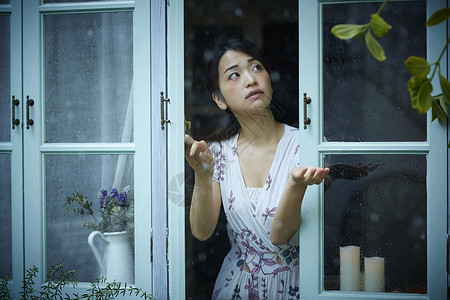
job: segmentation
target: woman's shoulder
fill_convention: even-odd
[[[228,149],[232,149],[235,144],[235,140],[237,136],[237,134],[227,139],[216,141],[207,141],[211,153],[216,153],[221,152],[222,154],[226,152]]]
[[[286,124],[284,124],[285,128],[285,135],[289,141],[293,142],[291,143],[297,143],[298,145],[299,137],[299,129],[290,125]]]

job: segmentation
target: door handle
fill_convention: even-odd
[[[16,100],[14,94],[12,97],[12,129],[15,129],[15,126],[18,126],[20,124],[20,120],[15,118],[15,107],[18,106],[19,106],[20,102],[17,98]]]
[[[309,97],[307,97],[307,93],[304,93],[303,102],[303,107],[304,129],[307,129],[307,126],[311,123],[311,119],[307,116],[307,105],[311,103],[311,98]]]
[[[170,102],[170,100],[169,98],[165,99],[164,97],[164,93],[162,90],[160,93],[161,115],[161,128],[163,131],[165,127],[163,126],[167,123],[170,123],[170,120],[166,120],[165,117],[165,113],[164,108],[165,102]]]
[[[28,94],[26,97],[27,98],[26,103],[26,121],[27,127],[25,128],[29,129],[29,127],[34,125],[34,123],[33,119],[30,119],[29,114],[29,107],[34,105],[34,100],[29,98]]]

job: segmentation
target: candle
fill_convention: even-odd
[[[364,283],[365,291],[370,292],[385,292],[385,267],[384,258],[380,257],[364,257]]]
[[[360,291],[360,247],[356,246],[347,246],[345,247],[340,247],[340,289],[346,291]]]

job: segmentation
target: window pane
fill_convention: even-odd
[[[427,228],[426,155],[325,155],[325,164],[331,168],[330,174],[325,183],[324,214],[324,282],[326,290],[340,290],[340,248],[351,245],[360,247],[360,255],[354,256],[359,264],[358,275],[364,271],[364,257],[383,257],[385,266],[385,292],[427,293]],[[354,275],[346,277],[343,284],[348,287],[348,281],[356,283]],[[364,290],[364,278],[361,274],[361,290]],[[348,265],[348,261],[344,260],[344,268]],[[370,270],[366,274],[371,275]]]
[[[112,1],[110,0],[45,0],[42,2],[47,3],[63,3],[80,2],[91,2]]]
[[[94,242],[102,257],[110,257],[109,251],[119,251],[124,257],[120,260],[113,261],[113,266],[108,268],[109,264],[105,263],[107,279],[130,283],[134,281],[134,243],[131,235],[134,230],[133,215],[134,207],[128,205],[134,201],[133,190],[133,155],[47,155],[46,160],[46,209],[47,267],[53,266],[61,262],[65,268],[76,270],[75,279],[79,281],[90,282],[101,277],[101,269],[88,243],[88,238],[93,230],[99,230],[103,232],[113,232],[128,231],[132,233],[122,238],[127,242],[120,248],[113,240],[107,247],[101,237],[95,237]],[[76,215],[81,207],[75,203],[67,205],[68,201],[67,197],[72,198],[77,193],[83,194],[84,201],[92,202],[93,216],[85,211],[85,215]],[[124,200],[124,194],[111,198],[112,187],[116,187],[119,193],[128,185],[132,187]],[[106,226],[98,228],[89,228],[84,226],[85,222],[91,222],[98,225],[103,221]],[[103,188],[107,191],[107,195],[102,201],[99,194]],[[119,268],[119,272],[114,269],[114,265]],[[108,204],[115,203],[114,207]],[[70,211],[75,208],[75,213]],[[103,208],[99,208],[102,202]],[[101,216],[102,211],[105,217]],[[69,211],[65,210],[66,206]]]
[[[420,115],[412,107],[407,85],[410,76],[404,65],[404,60],[410,56],[426,57],[426,29],[424,25],[426,20],[425,1],[412,2],[389,2],[382,11],[381,16],[393,27],[386,36],[377,39],[385,50],[387,59],[383,62],[379,62],[372,57],[366,46],[357,39],[347,41],[339,40],[330,33],[331,28],[337,24],[365,24],[369,22],[371,14],[376,12],[382,3],[323,4],[323,69],[324,141],[368,142],[389,141],[426,141],[426,115]]]
[[[0,15],[0,87],[0,142],[10,142],[11,128],[11,101],[10,78],[10,16]]]
[[[219,109],[213,101],[210,94],[206,92],[202,82],[203,70],[206,59],[217,41],[233,37],[245,38],[256,44],[265,53],[270,73],[274,92],[273,99],[274,109],[279,113],[278,120],[298,128],[298,101],[299,97],[298,76],[298,1],[284,0],[275,2],[264,0],[236,1],[232,0],[208,1],[196,0],[184,2],[185,57],[185,92],[186,98],[185,107],[186,119],[192,121],[191,129],[187,131],[195,140],[208,139],[213,131],[224,121],[224,112]],[[215,282],[225,257],[231,248],[227,233],[227,221],[222,208],[216,230],[207,241],[201,242],[195,239],[190,231],[189,216],[189,207],[193,191],[194,175],[190,166],[186,164],[186,239],[185,244],[186,254],[186,299],[211,299]],[[240,292],[244,292],[243,286]]]
[[[2,256],[0,260],[0,277],[8,276],[12,276],[12,250],[11,211],[11,155],[7,154],[0,154],[0,188],[2,191],[2,195],[0,198],[0,206],[2,209],[2,215],[0,219],[0,252]]]
[[[0,0],[0,4],[9,4],[10,2],[10,0]]]
[[[47,143],[64,142],[129,142],[133,141],[132,90],[132,12],[119,12],[117,13],[62,15],[45,15],[45,47],[46,139]]]

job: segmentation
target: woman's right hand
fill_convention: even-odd
[[[203,140],[198,142],[188,135],[186,135],[184,140],[185,144],[185,158],[196,173],[196,176],[204,176],[208,177],[213,175],[215,162],[210,152],[207,143]]]

